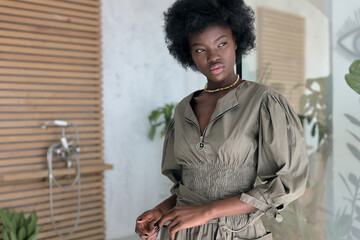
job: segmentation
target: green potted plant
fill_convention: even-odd
[[[176,104],[167,104],[163,107],[160,107],[152,111],[148,118],[151,125],[151,128],[148,137],[153,141],[156,131],[157,128],[163,125],[160,135],[162,138],[165,134],[166,130],[168,127],[172,118],[175,105]]]
[[[345,78],[347,83],[353,90],[359,94],[360,94],[360,59],[355,61],[354,61],[351,65],[349,69],[349,73],[345,75]]]
[[[2,224],[2,240],[35,240],[38,234],[42,228],[37,228],[37,217],[35,211],[26,218],[25,217],[23,212],[21,210],[20,214],[14,211],[13,212],[0,210],[0,217]]]

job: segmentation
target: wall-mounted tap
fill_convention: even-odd
[[[61,127],[62,131],[62,135],[60,139],[61,145],[62,146],[56,147],[53,150],[54,155],[61,158],[61,160],[66,161],[66,164],[67,168],[71,168],[73,166],[73,162],[71,158],[72,155],[80,153],[80,147],[77,145],[74,146],[74,139],[72,136],[66,135],[66,128],[68,127],[72,127],[74,128],[76,133],[77,142],[78,144],[78,136],[77,127],[73,124],[66,121],[60,120],[49,120],[51,121],[46,121],[41,127],[44,129],[48,129],[48,125],[52,124],[58,127]]]
[[[49,188],[50,208],[50,212],[53,228],[57,235],[61,237],[65,238],[71,235],[76,229],[79,222],[80,215],[81,199],[80,167],[80,159],[79,155],[80,151],[79,142],[79,136],[78,131],[76,125],[62,120],[53,120],[51,121],[47,121],[41,126],[43,129],[47,129],[48,125],[52,124],[62,129],[62,134],[60,139],[60,143],[54,143],[48,148],[47,155],[47,159],[49,174]],[[76,220],[74,226],[70,232],[66,234],[63,234],[58,231],[55,224],[53,205],[53,182],[58,187],[63,189],[70,188],[77,184],[78,197],[77,210]],[[67,185],[64,185],[58,182],[56,178],[53,174],[53,166],[52,168],[53,156],[54,158],[66,161],[66,167],[71,169],[73,162],[71,156],[75,155],[76,163],[76,168],[77,172],[73,182]],[[73,127],[75,131],[76,138],[76,142],[74,144],[74,139],[72,136],[66,135],[66,127]],[[71,176],[66,176],[67,178],[71,178]]]

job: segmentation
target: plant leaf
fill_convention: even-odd
[[[11,231],[10,234],[10,240],[17,240],[15,233]]]
[[[349,72],[353,74],[360,75],[360,59],[356,60],[351,64],[349,68]]]
[[[163,112],[164,111],[159,110],[161,111],[155,111],[151,119],[152,121],[156,121],[161,115]]]
[[[347,83],[353,90],[359,94],[360,94],[360,75],[350,74],[352,73],[345,75],[345,79]]]
[[[355,206],[355,209],[358,216],[360,216],[360,207],[359,206]]]
[[[41,228],[37,228],[34,234],[29,237],[28,240],[35,240],[38,234],[42,229],[42,226]]]
[[[26,228],[27,232],[27,236],[31,236],[35,232],[36,228],[37,217],[35,212],[33,212],[31,216],[29,218],[31,217],[31,221],[30,222],[27,226]]]
[[[349,143],[346,144],[352,154],[360,161],[360,151],[353,145]]]
[[[356,140],[360,143],[360,137],[359,137],[352,132],[351,133],[348,129],[347,131],[350,133],[348,134],[351,134],[355,139]]]
[[[19,216],[20,218],[19,226],[24,226],[25,220],[23,211],[21,211]]]
[[[344,114],[347,119],[352,123],[359,127],[360,127],[360,121],[356,118],[349,114]]]
[[[349,192],[352,197],[353,195],[353,194],[347,182],[341,173],[339,173],[340,176],[345,185]]]
[[[148,136],[150,139],[151,140],[155,139],[154,138],[155,133],[156,129],[156,127],[154,124],[151,128],[151,129]]]
[[[20,230],[19,231],[17,236],[18,240],[25,240],[26,236],[26,231],[24,226],[21,226]]]
[[[7,211],[6,213],[1,210],[0,211],[0,215],[3,225],[9,230],[11,230],[12,227],[11,226],[12,222],[11,224],[11,219],[10,219]]]
[[[351,173],[349,173],[348,178],[353,185],[357,188],[359,185],[359,184],[358,180],[355,174]]]
[[[14,232],[16,235],[17,229],[17,224],[15,215],[14,213],[12,220],[11,221],[12,227],[11,232]]]
[[[341,236],[345,236],[345,234],[347,234],[349,232],[352,225],[352,220],[350,215],[346,214],[342,214],[339,219],[339,223],[341,226],[342,227],[338,230],[340,230]]]
[[[2,231],[2,236],[3,240],[10,240],[9,234],[7,229],[3,228]]]

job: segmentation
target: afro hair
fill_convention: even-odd
[[[233,36],[237,45],[236,56],[236,61],[240,62],[243,55],[247,54],[255,47],[254,14],[253,10],[245,4],[243,0],[177,0],[164,14],[165,22],[164,27],[166,44],[171,55],[185,68],[189,67],[196,71],[197,68],[191,56],[188,40],[192,35],[203,32],[209,26],[213,24],[221,24],[229,27],[232,31]]]

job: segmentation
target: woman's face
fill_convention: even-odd
[[[189,40],[191,55],[199,71],[206,76],[209,82],[217,83],[221,85],[220,83],[226,82],[226,83],[234,81],[234,65],[236,61],[236,56],[235,51],[237,47],[230,28],[219,24],[215,24],[207,27],[205,31],[194,35],[189,38]]]

